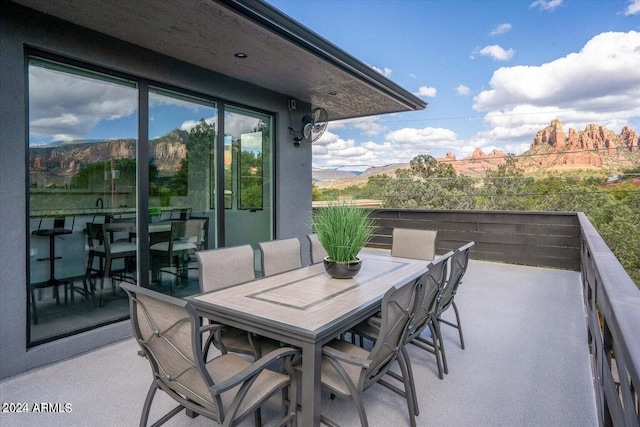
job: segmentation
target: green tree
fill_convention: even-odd
[[[499,165],[495,170],[486,172],[484,182],[484,188],[481,194],[478,205],[479,209],[490,210],[528,210],[531,208],[528,191],[533,179],[525,177],[523,171],[517,164],[518,160],[516,156],[508,156],[504,164]]]
[[[182,196],[188,198],[187,204],[195,209],[205,209],[208,198],[208,193],[210,177],[209,178],[211,152],[216,135],[215,125],[207,123],[204,119],[201,119],[191,130],[185,143],[186,153],[185,157],[181,160],[179,169],[175,174],[168,185],[169,192],[173,196]]]

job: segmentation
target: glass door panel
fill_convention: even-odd
[[[225,200],[225,246],[232,246],[250,243],[257,249],[257,242],[273,239],[273,171],[272,167],[273,127],[273,118],[269,115],[227,106],[224,117],[224,178]]]
[[[149,94],[149,246],[151,268],[151,284],[156,290],[181,296],[198,292],[197,265],[194,254],[196,250],[216,247],[215,182],[215,148],[217,121],[217,110],[214,102],[152,87]]]
[[[28,171],[30,228],[28,233],[29,263],[27,296],[29,308],[29,346],[124,318],[129,314],[127,300],[117,289],[117,280],[135,280],[136,249],[130,240],[130,232],[135,231],[136,210],[136,169],[138,93],[135,83],[91,71],[32,57],[28,67],[29,89],[29,146]],[[120,244],[129,248],[126,257],[118,257],[106,266],[108,248]],[[92,239],[88,231],[91,224],[97,224],[96,233]]]

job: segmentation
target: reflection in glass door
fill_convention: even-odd
[[[272,160],[273,138],[273,120],[271,116],[243,109],[227,107],[224,116],[224,178],[225,200],[225,223],[224,228],[225,246],[232,246],[250,243],[257,249],[257,242],[273,239],[273,179]]]
[[[217,120],[217,110],[214,102],[160,89],[152,88],[149,93],[149,247],[151,270],[151,286],[158,291],[180,296],[189,295],[198,291],[198,275],[195,251],[216,247],[215,184],[215,148]]]
[[[28,153],[29,217],[29,231],[27,237],[29,256],[27,300],[29,308],[28,323],[28,342],[30,346],[121,319],[128,315],[127,299],[117,291],[117,280],[135,280],[136,246],[130,239],[136,220],[136,169],[138,92],[135,82],[38,58],[30,57],[28,66],[29,96],[29,149]],[[112,255],[121,248],[120,256]]]

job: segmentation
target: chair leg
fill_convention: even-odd
[[[157,390],[157,387],[154,380],[151,385],[148,391],[143,408],[140,421],[140,427],[146,427],[147,425],[152,402],[154,398],[155,394]]]
[[[254,418],[255,426],[257,427],[261,427],[262,425],[261,410],[259,407],[255,410],[254,415],[255,420]]]
[[[457,327],[459,334],[461,346],[462,349],[466,349],[465,348],[461,323],[459,315],[459,312],[455,303],[455,301],[452,301],[452,305],[454,309],[455,314],[457,323]]]
[[[37,310],[36,309],[35,294],[33,285],[29,285],[30,287],[30,295],[32,310],[32,316],[33,324],[36,325],[38,324]]]
[[[441,380],[444,378],[443,372],[442,349],[442,344],[437,328],[437,322],[429,322],[429,329],[431,333],[433,343],[434,353],[436,357],[437,366],[438,370],[438,375]]]
[[[289,386],[287,391],[290,401],[289,400],[288,412],[291,416],[290,425],[292,427],[297,427],[297,406],[298,408],[297,399],[297,379],[294,373],[289,377],[291,377],[291,382]]]
[[[448,367],[446,357],[444,342],[442,336],[440,325],[440,321],[438,318],[434,323],[436,331],[437,339],[438,343],[439,341],[439,346],[442,358],[443,369],[445,374],[448,374]],[[434,344],[435,342],[437,340],[434,340]]]
[[[415,416],[419,416],[419,407],[417,399],[417,395],[415,387],[415,382],[413,374],[409,356],[405,346],[402,346],[399,357],[403,357],[406,365],[407,375],[408,378],[405,379],[405,390],[407,387],[407,381],[410,387],[411,397],[413,400],[413,407]],[[407,399],[411,398],[410,397],[407,392],[405,392]]]
[[[413,391],[413,383],[410,384],[410,376],[407,365],[408,361],[408,357],[405,361],[405,356],[402,356],[402,351],[404,351],[406,355],[406,350],[402,349],[397,360],[401,370],[405,391],[405,395],[407,402],[408,409],[410,422],[410,427],[416,427],[416,422],[415,417],[417,413],[417,407],[414,406],[415,399]]]
[[[359,417],[361,424],[362,427],[368,427],[368,422],[362,401],[359,393],[355,393],[357,394],[352,395],[353,401],[357,409]]]

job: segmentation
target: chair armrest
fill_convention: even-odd
[[[267,365],[274,361],[282,358],[288,356],[292,357],[299,354],[299,350],[289,347],[284,347],[273,351],[262,357],[235,375],[222,382],[216,384],[209,388],[214,395],[218,395],[242,383],[261,372]]]
[[[365,359],[354,357],[329,346],[324,346],[322,349],[323,356],[324,355],[334,359],[341,361],[364,368],[368,368],[373,361],[369,359]]]
[[[211,323],[201,326],[199,330],[201,334],[208,332],[215,332],[224,328],[226,326],[225,325],[214,323]]]

